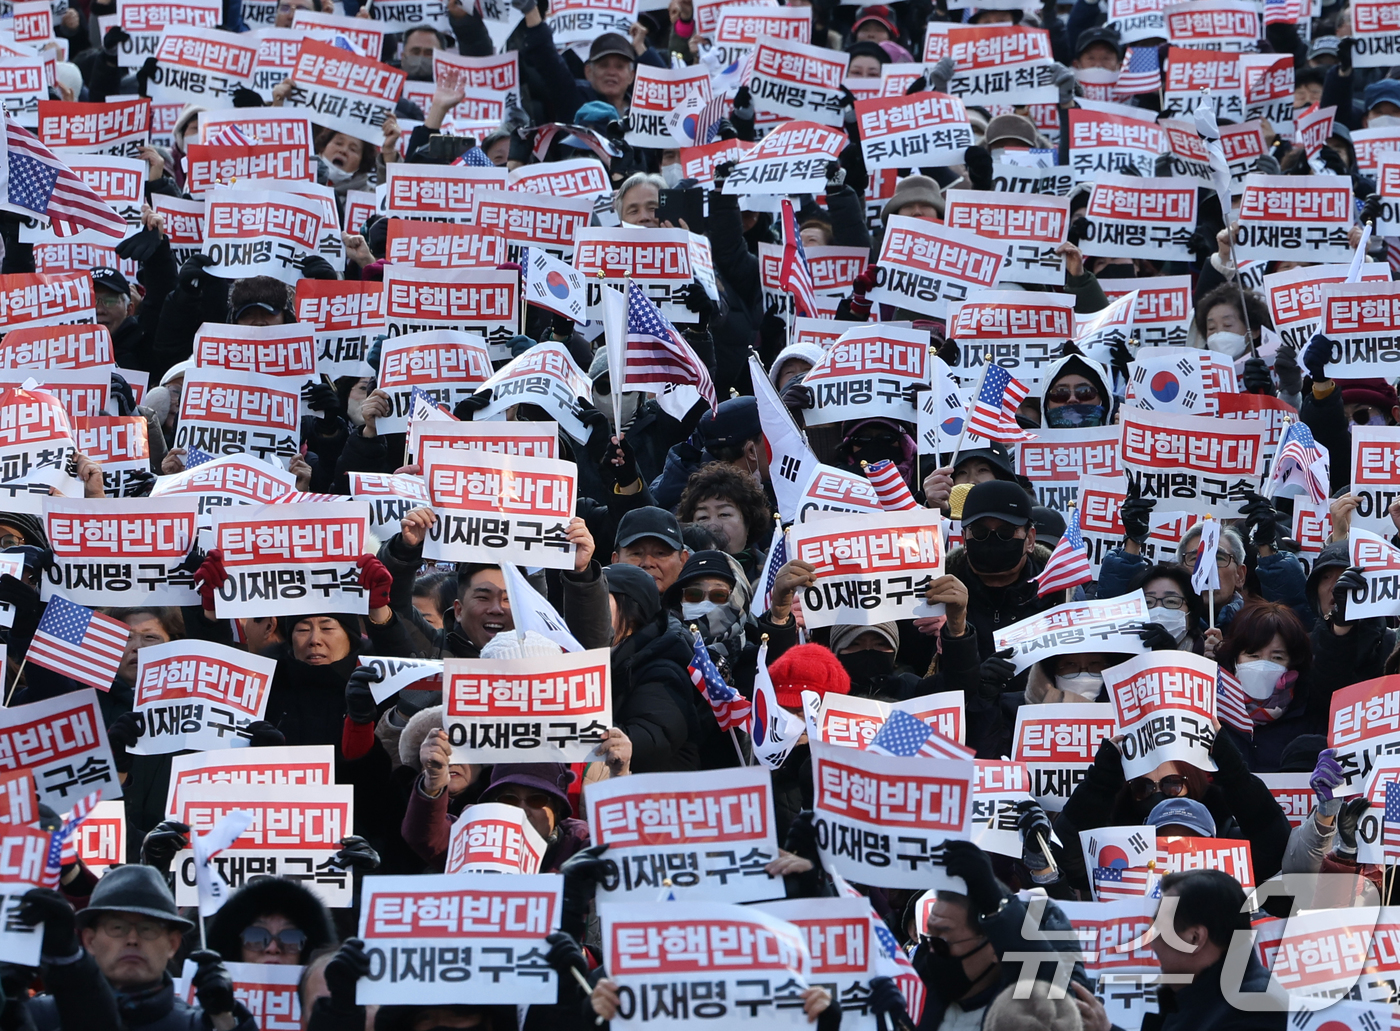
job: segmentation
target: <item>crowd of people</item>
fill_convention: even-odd
[[[795,244],[770,205],[723,190],[734,164],[721,162],[703,184],[685,175],[685,151],[628,144],[630,94],[638,68],[719,67],[697,3],[675,0],[583,45],[556,46],[546,0],[515,0],[499,47],[481,5],[452,0],[433,24],[391,26],[379,58],[416,82],[434,81],[434,54],[519,53],[520,99],[497,129],[458,146],[451,119],[468,92],[438,83],[426,109],[406,98],[382,121],[382,147],[331,127],[315,126],[316,182],[332,188],[343,218],[350,193],[383,187],[389,164],[476,164],[510,169],[579,158],[601,162],[613,194],[593,223],[659,230],[675,191],[698,191],[714,266],[714,293],[699,280],[671,295],[692,317],[678,333],[711,377],[715,395],[678,414],[658,392],[612,392],[613,367],[601,331],[532,303],[509,345],[513,357],[552,343],[569,354],[592,390],[579,400],[586,437],[559,434],[560,452],[577,466],[578,502],[566,530],[573,568],[535,571],[528,578],[584,649],[610,649],[611,717],[590,763],[455,763],[440,688],[424,681],[380,699],[367,655],[419,660],[545,660],[564,651],[554,639],[516,627],[506,572],[485,562],[446,566],[423,557],[438,511],[421,502],[358,563],[369,610],[219,619],[217,597],[228,576],[220,551],[196,547],[189,561],[200,605],[109,608],[131,634],[119,673],[99,699],[125,807],[127,854],[100,875],[65,852],[58,887],[29,887],[6,922],[43,927],[39,966],[3,963],[0,1029],[253,1029],[257,1026],[225,964],[297,965],[301,1027],[319,1031],[589,1028],[618,1016],[623,996],[598,926],[595,891],[617,873],[586,823],[590,786],[633,774],[673,773],[685,789],[755,761],[751,735],[723,727],[696,673],[696,635],[719,676],[745,700],[761,680],[792,715],[839,695],[892,705],[947,691],[961,695],[965,744],[980,760],[1012,757],[1018,716],[1060,704],[1110,701],[1104,673],[1132,656],[1095,649],[1054,654],[1025,668],[996,643],[1003,631],[1064,603],[1142,594],[1148,617],[1134,628],[1145,649],[1213,659],[1246,696],[1245,723],[1213,721],[1212,770],[1175,760],[1128,778],[1119,737],[1105,737],[1061,804],[1029,799],[1018,808],[1019,857],[949,841],[945,865],[965,894],[860,885],[925,988],[918,1004],[889,977],[874,977],[858,1010],[816,983],[800,997],[805,1019],[825,1031],[866,1020],[907,1031],[1285,1028],[1289,1013],[1233,1005],[1221,980],[1232,938],[1256,917],[1239,879],[1219,870],[1176,871],[1159,880],[1172,932],[1151,941],[1166,982],[1133,1021],[1110,1012],[1070,945],[1073,977],[1016,994],[1024,953],[1047,948],[1027,932],[1030,901],[1048,896],[1043,926],[1069,927],[1057,904],[1097,898],[1082,843],[1098,828],[1149,825],[1159,834],[1248,841],[1254,886],[1280,874],[1355,874],[1372,887],[1337,905],[1376,904],[1384,867],[1358,863],[1358,826],[1370,805],[1329,748],[1329,714],[1338,691],[1400,672],[1394,617],[1349,614],[1361,577],[1347,540],[1359,504],[1351,467],[1353,429],[1400,425],[1394,380],[1332,378],[1333,340],[1280,341],[1258,276],[1304,263],[1235,261],[1231,215],[1203,182],[1188,262],[1095,254],[1086,213],[1092,180],[1072,187],[1061,285],[1017,288],[1067,294],[1080,317],[1100,312],[1133,281],[1189,274],[1194,302],[1188,343],[1234,369],[1241,392],[1281,400],[1330,458],[1327,539],[1318,551],[1294,539],[1297,497],[1254,493],[1222,516],[1215,556],[1201,556],[1202,522],[1171,543],[1153,534],[1170,503],[1131,488],[1121,506],[1122,537],[1095,559],[1094,580],[1047,593],[1037,582],[1078,517],[1041,505],[1007,441],[969,435],[942,452],[912,422],[875,414],[803,426],[820,404],[806,378],[827,352],[795,333],[789,296],[767,285],[758,248]],[[849,57],[847,87],[912,64],[914,92],[948,93],[957,61],[924,59],[934,24],[1019,25],[1046,31],[1060,100],[1050,123],[1024,106],[967,106],[974,142],[953,166],[900,169],[886,198],[864,160],[853,91],[842,87],[844,150],[827,165],[824,194],[793,197],[801,247],[868,248],[868,266],[841,287],[833,325],[894,323],[922,334],[968,390],[977,384],[944,320],[876,300],[881,242],[892,216],[939,223],[957,191],[994,191],[994,170],[1030,158],[1048,168],[1069,163],[1069,113],[1126,60],[1127,47],[1101,1],[949,8],[919,0],[863,7],[786,0],[810,16],[810,43]],[[332,862],[354,879],[356,905],[336,910],[294,879],[252,876],[210,917],[174,902],[172,863],[191,843],[190,826],[168,818],[173,755],[147,753],[135,686],[141,650],[184,640],[231,646],[276,662],[263,719],[245,728],[249,747],[331,746],[336,784],[353,786],[355,823]],[[359,889],[367,876],[441,874],[457,819],[490,802],[520,808],[545,845],[538,872],[563,874],[563,922],[547,939],[559,992],[555,1005],[362,1004],[355,994],[371,963],[357,934]],[[108,413],[145,419],[151,466],[124,493],[139,496],[195,463],[176,435],[200,326],[275,327],[294,323],[294,284],[269,276],[223,278],[206,253],[177,259],[155,197],[188,198],[188,157],[205,111],[294,105],[292,79],[181,112],[169,139],[139,149],[149,171],[140,223],[115,251],[138,269],[91,268],[97,322],[110,332],[116,366],[150,378],[141,398],[115,373]],[[941,616],[807,628],[802,604],[819,571],[786,548],[774,453],[777,424],[756,395],[775,396],[820,463],[859,478],[889,462],[930,524],[960,535],[922,591]],[[1356,260],[1385,268],[1380,198],[1351,134],[1400,124],[1400,82],[1381,68],[1355,66],[1351,8],[1327,1],[1318,15],[1261,24],[1253,50],[1293,57],[1294,111],[1335,106],[1331,132],[1317,149],[1263,126],[1267,148],[1248,171],[1345,183],[1354,201]],[[354,473],[422,477],[401,433],[379,431],[394,405],[373,374],[308,385],[298,453],[287,465],[300,492],[349,497]],[[1144,349],[1135,338],[1089,354],[1066,338],[1014,414],[1014,429],[1049,433],[1114,426],[1134,403],[1128,392]],[[22,574],[0,576],[9,707],[40,703],[83,688],[80,679],[25,658],[55,593],[43,588],[53,557],[42,512],[0,512],[0,546],[23,560]],[[147,92],[160,64],[131,68],[116,0],[83,0],[54,16],[53,34],[66,44],[50,99],[96,105]],[[766,868],[789,898],[835,898],[844,886],[816,829],[812,745],[806,734],[769,773],[780,854]],[[383,280],[390,219],[375,213],[343,233],[344,273],[311,256],[305,279]],[[263,27],[240,0],[224,0],[220,30],[289,29],[298,10],[379,19],[369,1],[283,0]],[[777,125],[745,84],[727,94],[715,139],[750,143]],[[28,220],[14,210],[0,215],[4,276],[36,272]],[[1314,806],[1294,825],[1260,775],[1308,773]],[[71,468],[87,499],[108,497],[100,461],[79,453]],[[1175,115],[1158,89],[1119,98],[1153,118]],[[452,417],[468,422],[494,401],[488,389],[458,403]],[[1165,74],[1166,35],[1132,40]],[[1269,973],[1251,953],[1242,988],[1263,994]],[[64,815],[43,805],[37,825],[56,832]],[[520,404],[511,420],[549,420],[538,407]],[[1214,586],[1198,589],[1200,569],[1215,563]],[[541,147],[541,126],[567,126]],[[1400,541],[1400,499],[1387,511]]]

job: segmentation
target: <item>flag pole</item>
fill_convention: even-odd
[[[28,652],[22,660],[15,674],[15,676],[5,700],[4,707],[8,708],[13,697],[14,692],[16,691],[26,663],[27,664]]]
[[[951,469],[955,467],[963,444],[972,412],[972,408],[976,407],[977,400],[980,395],[990,364],[986,363],[983,367],[972,398],[972,404],[966,412],[963,423],[953,455],[947,468]]]

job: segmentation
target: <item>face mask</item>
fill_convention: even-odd
[[[683,173],[682,166],[678,163],[661,166],[660,173],[669,188],[674,188],[683,177]]]
[[[363,426],[365,423],[361,408],[363,402],[354,398],[348,398],[346,405],[348,418],[354,426]]]
[[[1046,423],[1049,428],[1097,427],[1102,425],[1105,412],[1104,405],[1069,404],[1046,409]]]
[[[642,396],[639,392],[625,392],[620,404],[622,424],[624,430],[632,423],[640,407]],[[594,406],[605,415],[613,434],[617,429],[614,419],[614,411],[611,393],[598,389],[596,385],[592,391]]]
[[[343,184],[353,177],[356,173],[352,171],[347,171],[329,162],[325,162],[328,182],[334,185]]]
[[[1015,537],[1008,541],[1003,541],[994,532],[985,540],[979,541],[969,538],[965,540],[965,545],[971,565],[976,572],[991,574],[1004,573],[1014,569],[1024,556],[1026,542],[1024,538]]]
[[[415,55],[405,55],[402,60],[401,67],[407,78],[411,80],[427,81],[432,78],[433,63],[431,56]]]
[[[1287,667],[1269,660],[1257,660],[1238,664],[1234,673],[1245,693],[1252,699],[1261,701],[1267,699],[1272,695],[1279,680],[1287,671]]]
[[[1149,607],[1149,621],[1162,625],[1179,643],[1184,640],[1187,629],[1187,611],[1183,609],[1168,609],[1164,607]]]
[[[963,998],[971,989],[972,981],[965,972],[962,959],[950,956],[941,956],[935,953],[928,946],[921,946],[914,956],[913,964],[925,983],[938,985],[940,994],[945,998],[955,1000]]]
[[[687,622],[694,621],[709,614],[718,608],[718,604],[708,599],[696,603],[682,602],[682,617]]]
[[[1127,279],[1136,278],[1136,270],[1132,264],[1109,264],[1094,275],[1100,280],[1107,279]]]
[[[865,650],[837,657],[850,676],[852,683],[852,690],[856,691],[863,687],[867,689],[879,678],[891,675],[894,670],[895,654],[873,650]]]
[[[1376,128],[1400,126],[1400,116],[1382,115],[1373,115],[1366,122],[1368,128]]]
[[[1222,352],[1233,358],[1239,358],[1249,350],[1249,340],[1245,335],[1231,332],[1217,332],[1209,335],[1206,342],[1208,350]]]
[[[1056,687],[1063,692],[1079,696],[1084,699],[1092,702],[1097,699],[1104,683],[1104,679],[1102,673],[1083,672],[1068,676],[1056,675],[1055,680]]]
[[[1145,799],[1134,802],[1137,822],[1145,822],[1149,817],[1153,809],[1160,803],[1166,800],[1166,796],[1159,790],[1154,792]]]

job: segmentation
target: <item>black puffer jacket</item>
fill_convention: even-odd
[[[675,616],[664,613],[612,648],[613,721],[632,741],[631,771],[635,773],[698,770],[701,726],[695,700],[700,698],[689,676],[689,664],[694,654],[692,637]]]
[[[172,979],[167,974],[160,983],[143,990],[128,992],[116,992],[101,974],[94,959],[85,952],[76,962],[65,964],[46,963],[42,969],[43,981],[51,993],[33,998],[28,1003],[35,1031],[206,1031],[212,1031],[212,1023],[199,1007],[190,1005],[176,995]],[[239,1020],[233,1031],[258,1031],[257,1021],[241,1003],[235,1003],[234,1015]]]
[[[972,571],[965,548],[956,548],[948,555],[945,572],[956,577],[966,585],[968,592],[967,622],[976,633],[979,653],[984,660],[995,653],[994,636],[995,631],[1030,617],[1061,602],[1064,598],[1060,592],[1053,592],[1044,598],[1037,597],[1037,585],[1030,581],[1042,571],[1051,554],[1050,549],[1038,543],[1024,566],[1016,582],[1006,587],[990,588]],[[1024,674],[1012,683],[1015,690],[1024,686]]]

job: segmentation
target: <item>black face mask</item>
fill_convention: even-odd
[[[964,542],[971,565],[975,572],[990,574],[1005,573],[1015,568],[1025,554],[1026,538],[1015,537],[1010,540],[1003,540],[993,532],[984,540],[976,540],[969,537]]]
[[[1136,815],[1139,822],[1145,822],[1158,804],[1166,800],[1166,796],[1160,791],[1155,791],[1145,799],[1134,802]]]
[[[895,658],[893,653],[874,650],[863,650],[848,654],[839,655],[838,659],[851,678],[853,692],[858,693],[869,690],[878,678],[890,676],[894,672]]]
[[[1105,266],[1102,270],[1095,274],[1097,279],[1129,279],[1136,278],[1136,271],[1133,265],[1117,263]]]
[[[911,962],[925,983],[938,986],[939,993],[946,999],[957,1000],[967,995],[973,983],[963,968],[962,958],[938,955],[925,942],[921,944]]]

